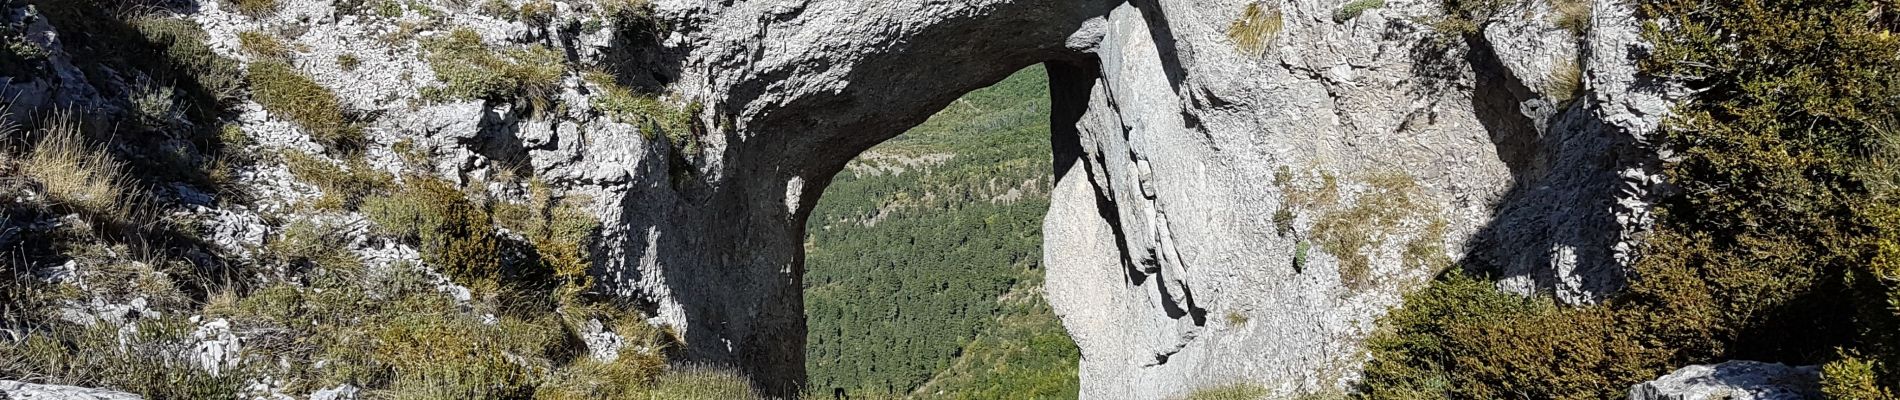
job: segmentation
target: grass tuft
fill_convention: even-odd
[[[1565,103],[1576,98],[1580,95],[1583,87],[1581,66],[1575,59],[1557,61],[1550,73],[1546,91],[1551,98]]]
[[[1284,22],[1282,12],[1277,8],[1267,8],[1258,3],[1249,3],[1242,11],[1241,15],[1231,23],[1227,31],[1227,36],[1234,42],[1236,47],[1244,54],[1256,55],[1263,53],[1266,47],[1277,35],[1283,27]]]
[[[276,13],[280,7],[279,0],[227,0],[227,4],[233,6],[238,13],[254,18],[263,18],[268,17]]]
[[[272,60],[250,64],[248,75],[255,100],[267,110],[300,126],[310,133],[317,142],[329,148],[347,150],[359,144],[363,138],[360,129],[347,123],[341,101],[334,92],[299,72],[286,62]]]
[[[132,179],[127,175],[124,163],[115,159],[103,149],[91,147],[87,144],[82,125],[71,117],[61,116],[50,119],[48,126],[40,131],[42,137],[26,157],[20,169],[26,178],[36,183],[51,201],[95,219],[109,221],[127,221],[132,219],[142,201],[131,193]]]
[[[288,59],[293,53],[290,47],[286,45],[275,35],[255,30],[241,31],[237,35],[241,49],[254,57],[270,59]]]
[[[1258,385],[1247,383],[1236,383],[1209,388],[1199,389],[1184,397],[1177,398],[1176,400],[1256,400],[1265,399],[1270,391]]]
[[[565,60],[559,51],[543,46],[529,46],[525,48],[501,51],[489,48],[475,31],[464,28],[455,30],[445,37],[432,40],[424,44],[432,69],[445,86],[433,90],[436,96],[458,99],[479,99],[501,101],[522,101],[537,110],[549,110],[559,89],[560,80],[566,71]]]

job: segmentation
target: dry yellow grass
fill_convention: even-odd
[[[42,138],[29,152],[21,166],[22,174],[37,185],[53,203],[70,208],[93,218],[103,218],[122,221],[130,218],[136,208],[136,199],[128,193],[132,182],[125,172],[124,163],[112,158],[106,151],[86,145],[82,126],[70,116],[59,116],[49,120],[50,124],[41,130]]]
[[[1239,18],[1232,22],[1227,33],[1228,37],[1234,41],[1236,47],[1243,53],[1253,55],[1262,53],[1267,45],[1274,39],[1282,28],[1284,23],[1282,13],[1278,8],[1270,8],[1264,7],[1259,3],[1251,3],[1246,6]]]

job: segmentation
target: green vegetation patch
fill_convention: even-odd
[[[1637,3],[1646,21],[1644,36],[1658,47],[1640,66],[1647,73],[1680,80],[1697,93],[1679,106],[1660,134],[1662,145],[1678,155],[1663,166],[1671,182],[1683,188],[1660,202],[1658,224],[1645,240],[1644,256],[1634,264],[1629,289],[1601,304],[1569,308],[1493,292],[1489,282],[1452,275],[1413,295],[1384,321],[1389,332],[1371,342],[1374,361],[1366,367],[1364,398],[1620,398],[1623,389],[1681,366],[1742,359],[1795,364],[1823,364],[1823,391],[1837,399],[1888,399],[1900,383],[1900,261],[1900,163],[1900,131],[1891,111],[1900,108],[1899,13],[1884,2],[1848,0],[1758,2],[1742,0],[1645,0]],[[1469,7],[1452,1],[1447,8]]]
[[[1448,227],[1441,213],[1426,202],[1425,194],[1414,178],[1403,173],[1391,171],[1367,174],[1363,179],[1368,189],[1356,193],[1351,204],[1340,207],[1342,196],[1338,178],[1330,173],[1321,173],[1319,186],[1295,185],[1290,171],[1276,174],[1275,180],[1285,193],[1285,201],[1274,217],[1276,229],[1297,234],[1294,269],[1302,271],[1307,262],[1308,240],[1339,261],[1338,272],[1341,282],[1352,290],[1362,290],[1374,283],[1371,254],[1384,241],[1400,237],[1408,223],[1424,223],[1424,228],[1406,238],[1401,256],[1407,267],[1437,269],[1449,265],[1449,257],[1444,255],[1442,241]],[[1307,232],[1300,232],[1292,226],[1296,209],[1318,212]]]
[[[697,125],[695,117],[701,110],[701,105],[697,103],[681,106],[661,99],[656,95],[638,93],[615,82],[611,75],[600,72],[587,72],[583,77],[599,91],[593,99],[593,106],[614,120],[619,122],[639,125],[644,138],[651,140],[657,139],[663,133],[674,145],[679,146],[688,154],[696,154],[699,145],[697,131],[703,129]]]
[[[549,109],[559,89],[559,81],[566,71],[565,60],[559,51],[543,46],[530,46],[518,49],[500,50],[489,48],[475,31],[463,28],[451,31],[446,37],[431,40],[424,44],[431,67],[445,86],[434,89],[434,95],[457,99],[480,99],[500,101],[522,100],[536,109]]]
[[[1384,7],[1386,2],[1383,0],[1354,0],[1341,6],[1333,15],[1333,20],[1337,23],[1343,23],[1359,16],[1367,10]]]
[[[334,92],[298,71],[288,63],[273,60],[254,63],[249,66],[248,77],[252,87],[253,98],[267,110],[298,125],[308,131],[317,142],[331,148],[344,149],[352,148],[362,141],[362,133],[359,128],[347,122],[341,101]]]

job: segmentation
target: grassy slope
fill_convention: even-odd
[[[953,155],[949,161],[897,175],[858,175],[848,171],[838,177],[811,218],[807,284],[807,310],[811,328],[808,364],[814,391],[828,396],[833,388],[845,388],[854,395],[918,393],[954,398],[1074,397],[1077,352],[1040,296],[1040,217],[1046,209],[1050,173],[1046,78],[1041,68],[1031,68],[989,88],[970,93],[922,125],[870,151],[885,156]],[[1023,196],[1011,201],[991,201],[1019,188]],[[874,226],[860,223],[883,213]]]

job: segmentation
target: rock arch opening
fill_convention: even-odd
[[[808,326],[806,363],[809,391],[860,396],[932,394],[947,398],[996,397],[1005,393],[1033,397],[1075,397],[1077,351],[1041,294],[1042,259],[1040,227],[1053,183],[1047,74],[1042,66],[1031,66],[990,87],[964,95],[924,123],[859,155],[835,177],[807,221],[805,308]]]

